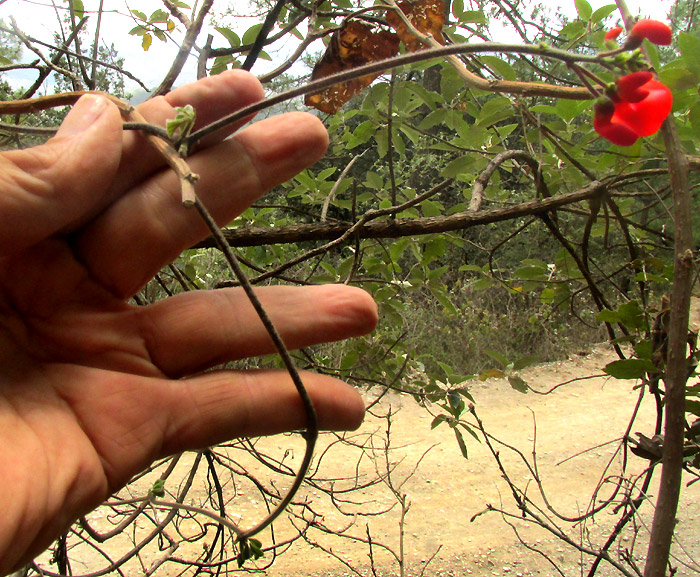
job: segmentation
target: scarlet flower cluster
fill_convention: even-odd
[[[632,145],[638,138],[653,135],[659,130],[663,122],[671,111],[673,100],[671,91],[648,71],[641,71],[628,74],[618,79],[614,87],[607,91],[607,95],[598,100],[594,108],[594,128],[598,134],[615,144],[622,146]],[[665,24],[655,20],[646,19],[638,21],[630,31],[624,47],[628,49],[637,48],[645,38],[654,44],[665,45],[671,44],[671,29]],[[605,40],[615,40],[624,30],[620,27],[614,27],[605,34]]]
[[[594,128],[598,134],[617,145],[624,146],[632,145],[639,138],[655,134],[672,109],[672,93],[665,85],[655,79],[650,71],[630,73],[616,81],[616,91],[609,96],[599,100],[595,105],[594,120]]]

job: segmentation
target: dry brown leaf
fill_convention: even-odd
[[[320,61],[315,66],[311,76],[312,80],[318,79],[372,62],[389,58],[398,54],[399,40],[398,36],[392,32],[381,29],[377,30],[366,24],[356,21],[348,21],[344,27],[334,33],[327,49]],[[379,76],[378,73],[364,76],[331,86],[322,92],[305,96],[305,104],[314,107],[323,112],[334,114],[351,98],[360,92]]]
[[[443,0],[421,0],[414,2],[406,0],[396,3],[410,22],[420,33],[432,35],[435,40],[443,44],[442,28],[445,21],[445,5]],[[387,10],[386,20],[395,30],[408,51],[413,52],[425,48],[422,42],[412,34],[398,14],[393,10]]]

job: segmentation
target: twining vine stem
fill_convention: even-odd
[[[283,511],[293,498],[302,483],[310,464],[318,435],[318,423],[316,411],[288,350],[269,316],[254,292],[252,285],[246,276],[235,254],[226,240],[222,232],[200,199],[196,197],[195,206],[200,215],[212,233],[227,262],[256,311],[273,342],[292,380],[304,406],[307,418],[306,430],[304,436],[306,443],[306,448],[302,463],[292,485],[284,497],[273,511],[268,514],[266,518],[253,528],[238,534],[239,541],[256,534],[268,527]]]

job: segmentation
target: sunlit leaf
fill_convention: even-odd
[[[241,45],[241,41],[239,36],[232,30],[228,28],[224,27],[215,27],[215,30],[224,36],[231,46],[232,47],[237,47]]]
[[[578,14],[581,19],[585,21],[589,21],[593,13],[592,7],[587,0],[575,0],[575,6]]]
[[[603,20],[618,9],[615,4],[610,4],[601,7],[595,10],[591,16],[591,20],[594,24]]]
[[[140,25],[133,28],[129,31],[129,34],[132,35],[144,36],[144,35],[149,33],[149,30],[143,26]]]
[[[155,10],[151,15],[148,20],[149,23],[166,23],[169,19],[169,14],[162,10]]]
[[[84,15],[84,6],[82,0],[70,0],[72,5],[73,11],[77,19],[82,19]]]

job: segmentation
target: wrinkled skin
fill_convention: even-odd
[[[55,138],[39,148],[0,153],[0,463],[0,576],[20,566],[42,551],[79,516],[91,510],[156,458],[242,436],[271,434],[303,427],[307,418],[286,372],[202,371],[221,362],[274,352],[268,337],[244,295],[237,289],[186,293],[142,308],[126,303],[163,265],[208,233],[196,212],[181,207],[177,180],[139,134],[122,131],[119,110],[101,97],[85,96],[74,106]],[[253,124],[225,141],[226,131],[209,138],[188,161],[198,175],[197,192],[220,224],[228,222],[266,191],[319,159],[327,147],[327,132],[314,116],[292,112]],[[288,346],[294,348],[371,332],[377,320],[376,306],[364,291],[344,286],[258,288],[258,293]],[[263,90],[253,76],[234,70],[178,89],[141,105],[140,112],[151,122],[159,124],[174,116],[173,107],[191,104],[198,110],[198,127],[261,98]],[[350,386],[328,377],[304,373],[303,377],[317,409],[321,428],[346,429],[358,427],[364,414],[361,398]]]

